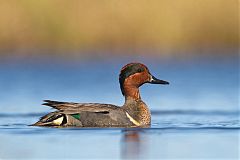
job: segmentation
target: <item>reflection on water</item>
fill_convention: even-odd
[[[76,159],[76,158],[89,159],[166,159],[170,158],[175,159],[197,158],[202,157],[213,159],[226,158],[238,158],[239,136],[240,123],[238,114],[214,114],[209,113],[204,115],[191,114],[188,112],[182,115],[171,112],[164,112],[162,114],[155,111],[151,118],[153,122],[151,128],[130,128],[126,129],[118,128],[109,129],[91,128],[47,128],[28,126],[36,120],[41,115],[46,113],[32,114],[0,114],[0,158],[4,159],[7,158],[15,159],[21,157],[25,160],[27,156],[32,159],[61,159],[65,157]],[[185,149],[188,151],[181,151]],[[28,154],[24,155],[23,152]]]
[[[136,130],[126,130],[128,129],[121,131],[123,132],[121,148],[121,155],[122,159],[139,159],[143,153],[144,156],[144,151],[143,146],[146,150],[147,148],[148,147],[144,145],[147,143],[146,138],[144,141],[140,135],[140,131]]]

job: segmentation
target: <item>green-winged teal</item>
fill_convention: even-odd
[[[139,87],[145,83],[158,84],[169,84],[169,82],[158,79],[151,75],[147,67],[140,63],[131,63],[126,65],[122,68],[120,72],[119,79],[120,86],[123,96],[125,96],[125,101],[124,106],[120,107],[110,104],[88,103],[74,103],[53,101],[49,100],[45,100],[46,103],[43,104],[51,107],[58,110],[46,115],[40,118],[40,120],[32,125],[39,126],[56,126],[69,127],[73,126],[78,127],[120,127],[149,126],[151,122],[151,115],[149,110],[147,106],[141,99],[139,91]]]

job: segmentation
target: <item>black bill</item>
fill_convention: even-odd
[[[155,78],[157,77],[152,76],[151,81],[150,79],[149,83],[154,84],[165,84],[163,85],[169,84],[169,82],[162,80]]]

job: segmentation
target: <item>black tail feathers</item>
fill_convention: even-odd
[[[40,118],[40,120],[34,124],[32,125],[35,126],[61,126],[63,125],[67,122],[66,115],[62,113],[57,112],[53,112],[51,113],[50,113]]]

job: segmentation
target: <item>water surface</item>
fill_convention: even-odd
[[[119,69],[130,60],[123,59],[107,61],[66,61],[43,58],[39,59],[27,60],[12,59],[0,62],[0,95],[1,99],[0,104],[0,159],[80,159],[164,159],[239,159],[239,135],[240,123],[239,119],[238,68],[238,63],[236,59],[214,61],[207,59],[195,59],[188,61],[149,59],[136,59],[148,65],[153,75],[171,82],[169,86],[147,85],[141,87],[142,99],[147,103],[152,112],[152,124],[150,128],[133,128],[129,129],[119,128],[46,128],[27,126],[37,121],[39,117],[53,110],[45,106],[40,105],[44,99],[78,102],[88,102],[111,103],[121,106],[125,101],[119,90],[118,77]]]

